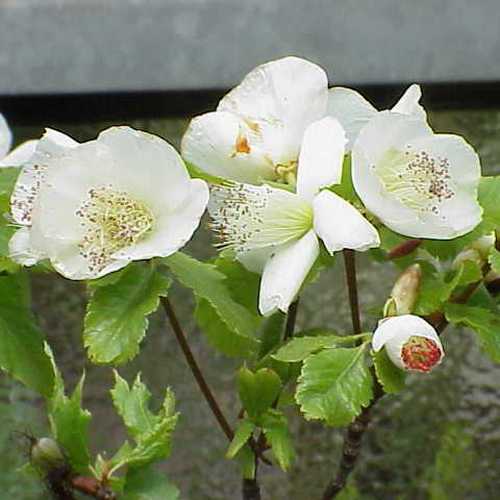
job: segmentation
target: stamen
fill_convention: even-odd
[[[154,221],[153,214],[145,204],[129,197],[128,193],[114,190],[110,185],[97,188],[93,188],[89,192],[88,198],[75,213],[81,220],[81,224],[86,230],[85,236],[79,245],[80,253],[89,263],[89,270],[94,271],[100,271],[108,264],[114,253],[138,242],[152,229]]]
[[[401,352],[402,361],[407,369],[423,372],[428,372],[436,365],[440,362],[442,356],[442,352],[436,342],[431,339],[418,336],[411,336],[403,346]]]

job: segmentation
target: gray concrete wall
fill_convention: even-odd
[[[227,88],[239,81],[248,70],[261,62],[289,54],[301,55],[318,62],[328,70],[332,82],[371,83],[500,80],[500,0],[494,0],[140,0],[0,0],[0,94]]]

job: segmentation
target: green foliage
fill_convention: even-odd
[[[500,273],[500,251],[494,248],[493,248],[490,253],[488,260],[492,270],[497,273]]]
[[[383,349],[378,352],[372,352],[375,370],[377,378],[386,393],[394,394],[401,391],[405,386],[406,373],[393,364],[387,355],[385,349]]]
[[[329,189],[333,192],[340,196],[354,205],[358,207],[362,206],[361,202],[356,192],[352,181],[351,168],[351,156],[347,154],[344,158],[342,174],[341,183],[337,185],[330,186]]]
[[[60,373],[56,366],[54,358],[48,345],[46,345],[46,352],[52,362],[54,377],[54,387],[52,395],[48,400],[48,411],[52,434],[67,456],[73,469],[78,472],[87,474],[90,461],[90,456],[88,448],[88,428],[92,414],[86,410],[82,409],[81,405],[82,401],[82,391],[85,377],[83,375],[70,398],[66,396],[65,391],[64,382]]]
[[[254,373],[245,367],[242,367],[238,374],[238,386],[240,398],[244,408],[252,420],[257,421],[260,415],[270,408],[277,399],[280,393],[282,386],[280,378],[275,372],[267,368],[263,368]]]
[[[247,442],[250,438],[255,430],[256,426],[253,422],[247,419],[243,419],[239,422],[235,431],[234,436],[226,453],[226,457],[230,459],[235,457],[235,456]]]
[[[29,285],[26,275],[22,274],[0,276],[0,367],[16,379],[45,396],[50,396],[54,383],[54,376],[50,360],[44,350],[42,333],[36,324],[29,305]]]
[[[260,337],[261,343],[258,357],[261,358],[272,352],[281,343],[281,339],[283,335],[286,322],[286,315],[279,311],[264,319]]]
[[[234,298],[225,275],[217,269],[216,265],[201,262],[185,254],[179,252],[163,260],[181,284],[193,290],[197,300],[197,307],[195,315],[198,323],[212,346],[228,356],[250,357],[258,351],[260,341],[255,336],[262,319]],[[235,269],[231,268],[233,279],[233,294],[236,282],[234,278]]]
[[[362,407],[367,406],[373,396],[373,380],[365,359],[367,343],[355,348],[342,348],[326,349],[305,359],[299,379],[296,394],[296,400],[304,414],[306,419],[320,419],[333,426],[344,426],[350,423],[361,411]]]
[[[149,466],[136,469],[130,469],[127,474],[124,490],[123,500],[177,500],[179,497],[179,490],[161,473]]]
[[[148,324],[147,316],[156,310],[159,304],[160,297],[166,296],[171,282],[166,276],[162,275],[154,265],[141,263],[132,263],[114,280],[101,286],[94,287],[94,291],[88,304],[84,327],[84,341],[87,348],[89,357],[96,363],[106,363],[121,364],[135,357],[139,351],[139,344],[145,335]]]
[[[111,392],[114,404],[117,411],[122,418],[127,429],[136,444],[133,448],[127,441],[111,460],[111,471],[115,471],[124,466],[131,468],[148,466],[156,461],[166,458],[170,454],[171,446],[171,436],[177,424],[178,415],[175,411],[175,398],[172,392],[168,388],[161,408],[158,413],[154,413],[147,407],[151,395],[138,375],[132,387],[115,372],[115,386]]]
[[[295,454],[291,437],[288,428],[287,418],[279,411],[270,409],[263,416],[261,420],[261,426],[268,442],[270,444],[273,455],[280,466],[284,471],[288,470],[293,461]]]
[[[485,353],[495,362],[500,363],[500,316],[499,311],[480,307],[460,304],[447,304],[445,308],[445,314],[448,321],[458,325],[462,324],[467,326],[473,330],[479,338],[480,344]]]

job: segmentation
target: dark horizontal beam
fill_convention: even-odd
[[[68,123],[73,124],[104,121],[110,120],[114,121],[149,118],[167,118],[191,116],[215,109],[217,102],[227,90],[201,91],[132,92],[46,95],[32,95],[0,96],[0,112],[4,114],[10,123],[18,125],[45,125],[49,126],[53,123]],[[481,109],[500,108],[500,82],[484,82],[468,83],[440,83],[422,84],[424,106],[430,110],[455,109]],[[408,84],[392,84],[390,85],[371,85],[353,86],[381,110],[394,104]]]

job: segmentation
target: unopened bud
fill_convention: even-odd
[[[385,347],[389,359],[398,367],[404,370],[425,373],[430,371],[441,362],[444,355],[444,351],[438,335],[434,328],[422,318],[412,315],[404,315],[382,319],[374,333],[372,341],[373,350],[377,352]]]
[[[481,237],[476,240],[458,254],[455,258],[452,264],[452,268],[456,270],[460,267],[460,265],[468,261],[471,261],[475,263],[481,268],[487,260],[490,252],[495,245],[496,237],[494,232]]]
[[[31,448],[31,460],[34,466],[40,470],[46,472],[58,467],[64,466],[66,461],[61,449],[54,439],[45,437],[36,441]]]
[[[410,314],[413,310],[417,300],[420,287],[422,272],[419,264],[414,264],[406,269],[398,278],[394,285],[390,296],[384,307],[384,317]]]
[[[470,246],[474,249],[479,252],[480,256],[485,260],[487,259],[489,254],[495,245],[496,239],[495,231],[481,237],[473,242]]]

